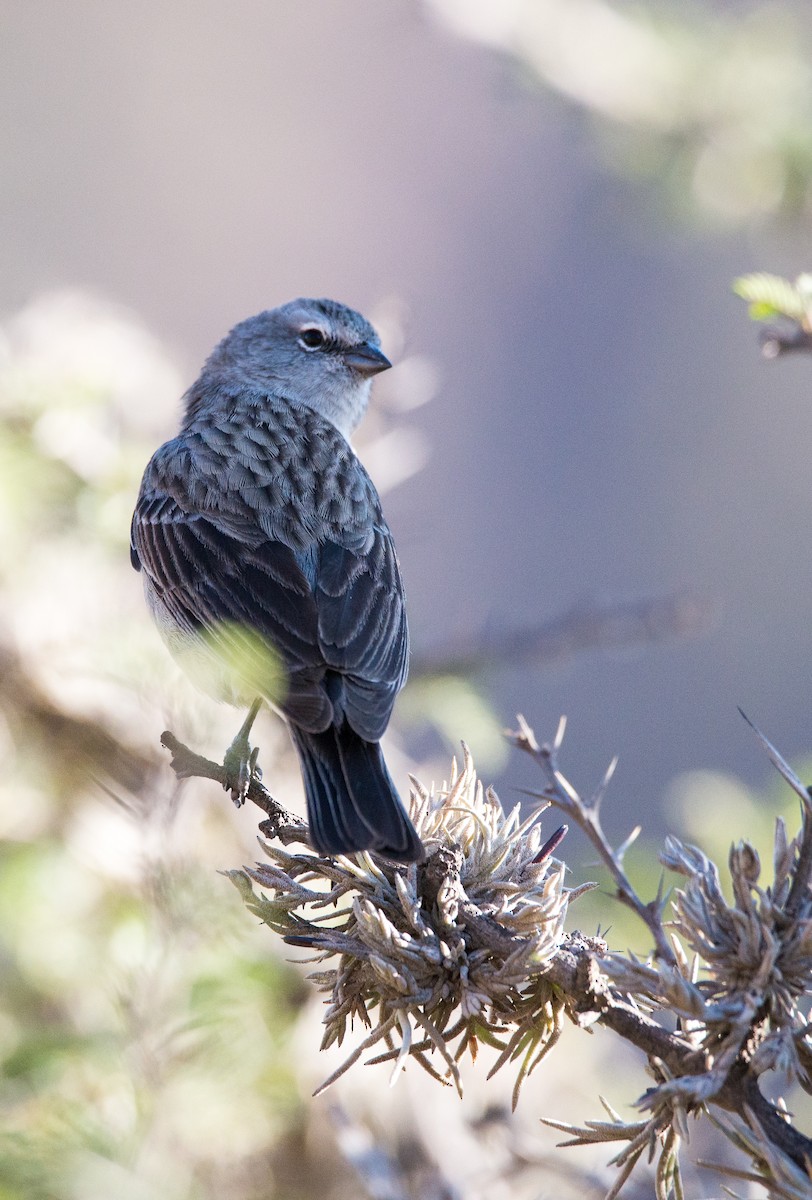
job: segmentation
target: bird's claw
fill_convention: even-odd
[[[261,780],[262,772],[257,763],[259,751],[258,747],[251,747],[247,737],[241,732],[234,739],[224,757],[223,764],[226,774],[224,789],[230,793],[233,802],[238,809],[244,804],[251,784],[254,780]]]

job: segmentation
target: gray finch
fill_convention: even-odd
[[[330,300],[299,299],[239,323],[214,350],[185,399],[185,415],[179,435],[159,448],[146,468],[132,523],[131,558],[143,575],[146,598],[162,636],[192,677],[215,697],[242,705],[261,695],[285,714],[301,764],[313,845],[329,855],[373,849],[396,862],[421,860],[424,850],[392,784],[379,744],[408,671],[408,632],[398,560],[375,487],[347,441],[367,408],[372,376],[390,366],[372,326],[357,312]],[[282,662],[286,684],[281,695],[264,645]]]

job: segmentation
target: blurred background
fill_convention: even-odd
[[[789,806],[735,707],[739,704],[796,764],[811,750],[810,364],[799,355],[766,365],[731,279],[756,268],[794,275],[807,268],[812,192],[812,18],[805,3],[608,4],[600,0],[262,0],[10,2],[0,5],[0,213],[0,747],[0,925],[1,1197],[213,1197],[566,1195],[601,1195],[601,1153],[556,1152],[537,1117],[597,1118],[602,1062],[618,1048],[573,1032],[567,1071],[551,1056],[509,1120],[509,1082],[484,1085],[485,1067],[473,1071],[465,1101],[411,1073],[389,1094],[386,1068],[363,1069],[317,1103],[308,1094],[337,1064],[318,1054],[319,1003],[303,976],[249,920],[221,870],[254,859],[256,821],[199,780],[179,790],[157,745],[164,727],[218,758],[239,720],[192,691],[174,669],[150,624],[127,552],[129,516],[148,455],[176,429],[180,396],[213,345],[236,320],[299,295],[332,295],[372,317],[399,369],[382,378],[357,444],[383,494],[407,583],[415,666],[387,746],[396,778],[443,779],[461,738],[508,807],[538,783],[531,764],[508,752],[500,733],[522,710],[543,740],[568,716],[563,765],[581,791],[592,789],[615,753],[621,760],[606,803],[606,826],[617,840],[640,822],[647,838],[629,861],[643,894],[657,885],[652,845],[669,828],[724,856],[731,835],[768,845],[773,814]],[[267,781],[293,807],[301,793],[284,731],[268,717],[257,729]],[[647,951],[645,936],[599,897],[579,902],[577,925],[614,922],[613,945]],[[563,847],[575,884],[594,874],[589,851],[573,833]],[[646,1086],[642,1077],[608,1099],[620,1108]]]

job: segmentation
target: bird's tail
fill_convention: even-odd
[[[379,744],[365,741],[346,724],[339,727],[332,726],[322,733],[310,733],[291,725],[291,731],[301,764],[307,800],[308,820],[315,849],[324,854],[347,854],[371,848],[384,857],[401,862],[421,861],[425,855],[422,844],[402,804],[386,767]]]

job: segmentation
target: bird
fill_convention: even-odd
[[[145,469],[131,525],[131,562],[142,575],[147,603],[163,639],[194,681],[217,699],[251,708],[225,762],[241,777],[231,794],[239,805],[256,758],[249,755],[248,734],[262,701],[285,717],[301,765],[312,844],[325,856],[372,850],[395,863],[419,862],[426,853],[385,765],[380,743],[408,671],[409,635],[399,562],[377,491],[349,441],[367,408],[373,376],[391,367],[374,328],[359,312],[333,300],[300,298],[241,321],[218,343],[185,396],[180,432],[157,449]]]

